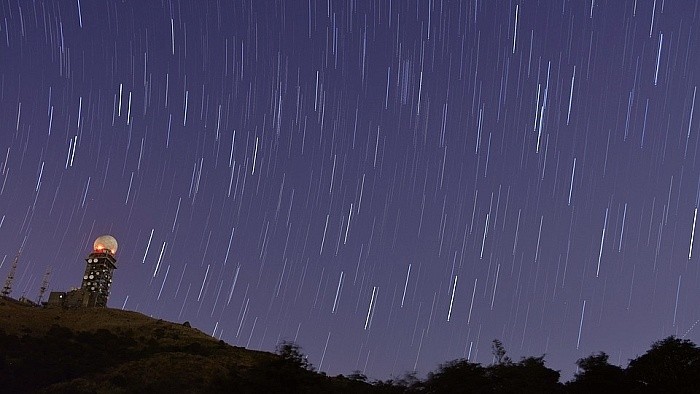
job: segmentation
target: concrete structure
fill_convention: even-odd
[[[117,268],[115,255],[117,250],[117,242],[115,238],[106,234],[96,239],[93,245],[93,252],[88,255],[82,281],[81,287],[67,292],[51,292],[47,304],[48,308],[56,306],[71,308],[86,307],[106,307],[110,291],[113,275],[113,271]]]

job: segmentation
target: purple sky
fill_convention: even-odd
[[[86,258],[95,237],[109,232],[119,240],[118,265],[109,305],[192,325],[231,344],[270,352],[281,339],[295,339],[318,368],[332,375],[360,370],[377,379],[416,369],[420,375],[455,357],[491,363],[490,342],[499,337],[512,357],[546,354],[547,365],[571,377],[576,359],[602,349],[622,365],[668,334],[700,341],[698,245],[692,246],[700,191],[698,153],[700,108],[695,109],[700,57],[698,1],[234,1],[3,1],[0,13],[0,278],[5,276],[18,249],[24,244],[12,295],[36,298],[44,271],[50,266],[52,291],[79,285]]]

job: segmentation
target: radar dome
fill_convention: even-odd
[[[103,235],[94,240],[93,247],[94,251],[98,252],[102,252],[107,251],[115,256],[118,246],[117,240],[113,236],[109,235]]]

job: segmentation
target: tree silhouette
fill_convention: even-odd
[[[364,382],[366,382],[368,378],[367,377],[362,371],[358,370],[354,370],[351,374],[346,377],[349,379]]]
[[[291,341],[282,341],[277,348],[277,353],[281,358],[283,362],[290,366],[296,367],[311,371],[315,370],[313,366],[308,360],[307,356],[302,353],[299,345]]]
[[[666,392],[683,393],[698,392],[700,388],[700,350],[693,342],[671,336],[659,341],[655,342],[645,354],[630,361],[627,371],[632,379],[639,384],[648,392]]]
[[[566,384],[566,392],[577,393],[605,392],[614,393],[630,393],[636,391],[633,386],[634,382],[630,380],[624,370],[618,366],[609,364],[608,361],[609,356],[603,352],[599,352],[584,358],[579,359],[576,363],[579,369],[573,380]]]
[[[495,364],[489,367],[489,374],[494,383],[494,391],[500,393],[556,393],[562,391],[562,386],[559,382],[560,373],[545,366],[544,355],[539,357],[527,357],[522,359],[516,363],[512,363]]]
[[[426,393],[439,393],[443,392],[460,393],[487,393],[492,392],[492,384],[487,375],[487,370],[478,363],[473,363],[463,359],[458,359],[440,365],[436,372],[430,372],[423,386]]]
[[[513,361],[509,358],[511,357],[506,356],[506,351],[502,342],[495,338],[492,342],[492,352],[496,364],[509,364]]]

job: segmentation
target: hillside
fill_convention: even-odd
[[[0,386],[4,392],[43,392],[47,393],[192,392],[372,392],[376,389],[369,384],[341,377],[332,378],[306,370],[273,354],[236,347],[217,340],[186,324],[178,324],[151,318],[139,313],[106,308],[48,309],[29,306],[3,297],[0,301]]]
[[[595,353],[575,361],[579,369],[572,381],[559,383],[560,373],[547,367],[543,356],[511,360],[499,339],[492,342],[493,364],[483,365],[463,359],[452,360],[440,365],[424,379],[419,379],[412,373],[385,381],[366,383],[364,375],[330,377],[314,372],[296,345],[288,343],[281,347],[279,355],[231,346],[189,326],[151,318],[139,313],[105,308],[83,308],[77,309],[41,308],[0,297],[0,392],[5,393],[234,393],[403,393],[407,392],[438,393],[470,392],[479,393],[577,393],[604,392],[627,393],[655,393],[659,392],[694,393],[700,384],[700,349],[689,340],[671,337],[655,342],[647,352],[630,361],[627,367],[610,364],[606,353]]]

